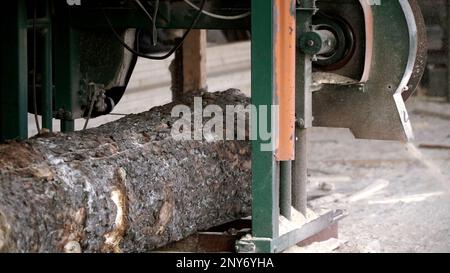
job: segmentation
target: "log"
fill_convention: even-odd
[[[21,142],[13,142],[0,145],[0,252],[147,252],[198,232],[251,214],[251,152],[249,141],[175,141],[171,135],[171,129],[177,118],[170,117],[172,108],[177,102],[152,109],[148,112],[128,116],[95,129],[65,134],[49,134]],[[204,104],[231,105],[238,103],[247,105],[250,101],[234,89],[220,93],[202,93]],[[183,103],[192,107],[192,98],[185,98]]]

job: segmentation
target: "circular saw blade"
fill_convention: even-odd
[[[427,51],[428,46],[426,28],[425,22],[419,5],[417,0],[409,0],[409,3],[413,11],[415,19],[417,30],[418,47],[413,72],[409,81],[408,86],[408,90],[402,93],[403,98],[405,101],[413,94],[420,82],[424,73],[427,61]]]

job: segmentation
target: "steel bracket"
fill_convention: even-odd
[[[333,210],[303,225],[303,226],[283,234],[276,238],[255,238],[247,235],[240,240],[236,242],[236,251],[239,253],[280,253],[284,251],[290,247],[308,239],[334,225],[339,221],[348,215],[346,211],[342,210]]]

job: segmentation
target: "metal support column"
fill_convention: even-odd
[[[296,141],[296,152],[297,158],[294,163],[293,173],[294,173],[292,189],[293,191],[293,201],[292,203],[294,208],[306,216],[307,206],[307,139],[308,129],[302,128],[301,127],[296,130],[297,143]]]
[[[312,94],[310,89],[311,83],[312,67],[311,56],[307,55],[297,48],[296,77],[296,116],[297,120],[296,125],[296,142],[295,147],[296,159],[294,163],[293,174],[293,182],[292,186],[293,194],[293,205],[295,209],[306,215],[307,203],[307,194],[306,190],[307,180],[307,140],[308,128],[312,128]],[[311,19],[316,10],[315,4],[314,0],[301,1],[297,16],[297,35],[299,37],[306,32],[310,31]]]
[[[280,163],[280,175],[281,173],[280,182],[280,213],[285,217],[290,220],[291,220],[292,197],[292,161],[284,161]]]
[[[276,141],[276,158],[280,163],[280,170],[281,174],[280,181],[280,213],[287,218],[291,219],[292,194],[291,190],[292,180],[292,162],[295,158],[295,92],[295,79],[296,75],[295,71],[296,61],[296,1],[292,0],[288,1],[284,0],[275,0],[274,14],[276,15],[274,24],[275,42],[275,81],[276,85],[275,90],[277,103],[279,108],[279,112],[277,121],[278,127],[278,135]]]
[[[447,101],[450,102],[450,42],[450,0],[447,0],[446,6],[447,8],[446,17],[447,15],[447,29],[446,27],[447,32],[446,39],[447,43],[446,48],[447,46],[447,82],[448,80],[447,87]]]
[[[53,127],[53,90],[52,51],[52,32],[50,16],[50,5],[49,0],[45,0],[45,16],[44,21],[45,23],[41,29],[43,45],[43,51],[41,55],[41,61],[42,83],[41,104],[42,124],[42,128],[49,129],[47,130],[52,131]]]
[[[257,140],[253,141],[252,148],[253,192],[253,223],[252,227],[255,247],[257,252],[275,252],[279,250],[275,242],[279,237],[279,223],[280,207],[283,215],[290,219],[291,201],[292,161],[295,157],[294,153],[295,117],[295,54],[296,0],[252,0],[252,103],[257,109],[257,116],[253,116],[252,122],[258,125]],[[266,124],[271,136],[268,140],[261,134],[262,124]],[[280,187],[282,192],[280,198]]]
[[[2,5],[2,10],[6,11],[0,18],[0,25],[2,36],[1,48],[0,81],[0,141],[11,139],[24,139],[28,137],[27,114],[28,89],[27,70],[27,16],[25,0],[17,0],[15,1],[5,1]]]
[[[274,151],[265,151],[264,146],[273,139],[262,139],[260,132],[254,132],[257,139],[252,142],[252,193],[253,197],[252,208],[252,231],[257,252],[273,252],[273,246],[272,239],[278,237],[278,228],[279,208],[277,186],[279,179],[279,163],[275,161]],[[252,0],[252,104],[257,107],[257,116],[252,116],[252,123],[259,123],[259,120],[268,122],[267,128],[269,132],[272,130],[272,105],[274,105],[274,52],[273,21],[274,17],[273,10],[273,6],[274,0]]]
[[[61,120],[61,132],[69,132],[74,130],[73,108],[76,103],[78,92],[80,89],[80,71],[79,34],[77,30],[70,26],[70,11],[64,6],[65,2],[55,3],[56,4],[63,5],[63,7],[59,6],[57,17],[54,24],[55,42],[58,46],[55,49],[55,109],[57,112],[57,118]]]

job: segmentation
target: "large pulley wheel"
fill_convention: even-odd
[[[333,54],[326,56],[317,56],[313,64],[314,72],[324,72],[331,73],[358,81],[363,78],[363,74],[367,73],[371,66],[365,59],[365,48],[375,46],[369,44],[376,42],[372,39],[368,39],[366,35],[367,29],[372,27],[373,19],[367,21],[363,8],[358,0],[344,3],[346,4],[341,4],[329,1],[318,1],[319,9],[320,12],[314,17],[313,22],[316,29],[323,28],[330,31],[335,34],[337,42],[337,47]],[[402,95],[405,101],[413,94],[419,84],[425,70],[427,55],[427,46],[426,29],[423,17],[419,6],[416,0],[407,0],[412,11],[415,24],[410,30],[414,39],[413,43],[417,44],[417,49],[414,55],[414,67],[410,72],[410,76]]]

